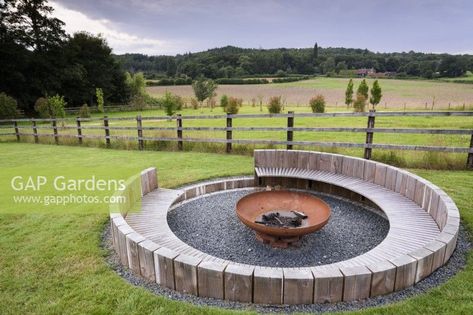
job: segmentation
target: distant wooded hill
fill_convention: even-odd
[[[202,75],[208,78],[227,78],[255,76],[303,74],[307,75],[318,74],[332,74],[343,73],[347,70],[368,69],[373,69],[377,72],[387,72],[400,76],[408,76],[429,78],[442,77],[458,77],[473,69],[473,55],[457,55],[410,52],[396,53],[377,53],[364,49],[340,48],[321,48],[316,45],[312,48],[295,49],[291,48],[267,49],[250,49],[228,46],[195,53],[189,53],[173,56],[149,56],[141,54],[127,54],[115,56],[121,63],[125,69],[131,72],[144,72],[148,78],[171,77],[186,77],[195,78]]]

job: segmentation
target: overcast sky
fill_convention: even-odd
[[[116,54],[137,52],[152,55],[168,54],[173,55],[190,51],[195,52],[228,45],[251,48],[310,47],[316,42],[323,47],[365,48],[379,52],[409,51],[461,53],[473,53],[473,1],[469,0],[315,0],[239,0],[235,1],[223,0],[79,0],[56,0],[50,4],[55,8],[55,15],[66,23],[66,31],[71,33],[83,30],[96,34],[102,33]]]

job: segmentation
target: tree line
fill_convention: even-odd
[[[344,73],[344,71],[365,68],[374,69],[378,72],[391,72],[399,76],[408,76],[428,78],[445,77],[458,77],[463,75],[468,71],[473,71],[473,55],[457,55],[411,52],[393,53],[377,53],[364,49],[338,48],[322,48],[315,44],[313,48],[293,49],[280,48],[276,49],[251,49],[228,46],[195,53],[179,54],[175,56],[149,56],[141,54],[132,54],[116,55],[115,58],[120,61],[125,69],[132,72],[141,71],[149,78],[174,77],[195,78],[202,76],[212,79],[270,75],[283,76],[294,74],[303,74],[307,75],[320,74],[327,75]]]
[[[47,99],[57,95],[64,96],[64,102],[76,107],[85,103],[91,105],[96,103],[98,88],[106,103],[125,102],[131,97],[130,89],[126,81],[126,73],[111,53],[111,49],[103,38],[86,33],[77,33],[72,36],[67,35],[64,29],[64,23],[59,19],[52,17],[53,8],[47,4],[47,0],[33,0],[29,1],[13,0],[0,1],[0,92],[5,93],[17,101],[18,107],[29,113],[33,113],[35,104],[41,98]]]

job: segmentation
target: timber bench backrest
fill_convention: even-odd
[[[452,229],[458,229],[459,221],[459,211],[455,204],[449,196],[439,188],[430,182],[416,175],[392,166],[377,162],[353,157],[327,153],[306,151],[290,150],[254,150],[254,156],[255,168],[297,169],[330,172],[356,178],[379,185],[387,189],[400,194],[413,201],[431,215],[439,227],[441,231],[445,228]]]

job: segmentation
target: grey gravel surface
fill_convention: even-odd
[[[445,282],[463,269],[466,264],[467,253],[471,250],[471,246],[468,233],[461,227],[458,239],[457,247],[448,263],[414,286],[402,291],[383,296],[376,297],[360,301],[329,304],[296,305],[288,306],[270,306],[232,302],[214,299],[197,297],[192,295],[184,294],[159,286],[158,284],[149,282],[131,272],[128,268],[124,267],[120,264],[118,255],[115,252],[112,247],[110,224],[107,224],[102,236],[101,246],[106,250],[107,254],[105,258],[109,266],[119,275],[132,285],[143,287],[157,295],[165,297],[173,300],[191,303],[197,306],[207,306],[231,309],[255,311],[259,313],[294,313],[305,312],[314,313],[348,311],[352,311],[394,303],[418,295],[422,294],[435,287]]]
[[[253,231],[240,222],[235,212],[235,205],[240,198],[254,191],[245,189],[215,193],[191,200],[170,211],[168,215],[168,223],[172,231],[183,241],[189,245],[204,252],[220,258],[237,262],[263,266],[294,267],[312,266],[332,263],[352,258],[368,251],[380,243],[385,237],[389,229],[389,224],[386,219],[362,206],[343,199],[321,194],[315,194],[331,206],[331,217],[327,225],[321,230],[303,237],[300,247],[293,247],[285,249],[277,249],[257,241]]]

